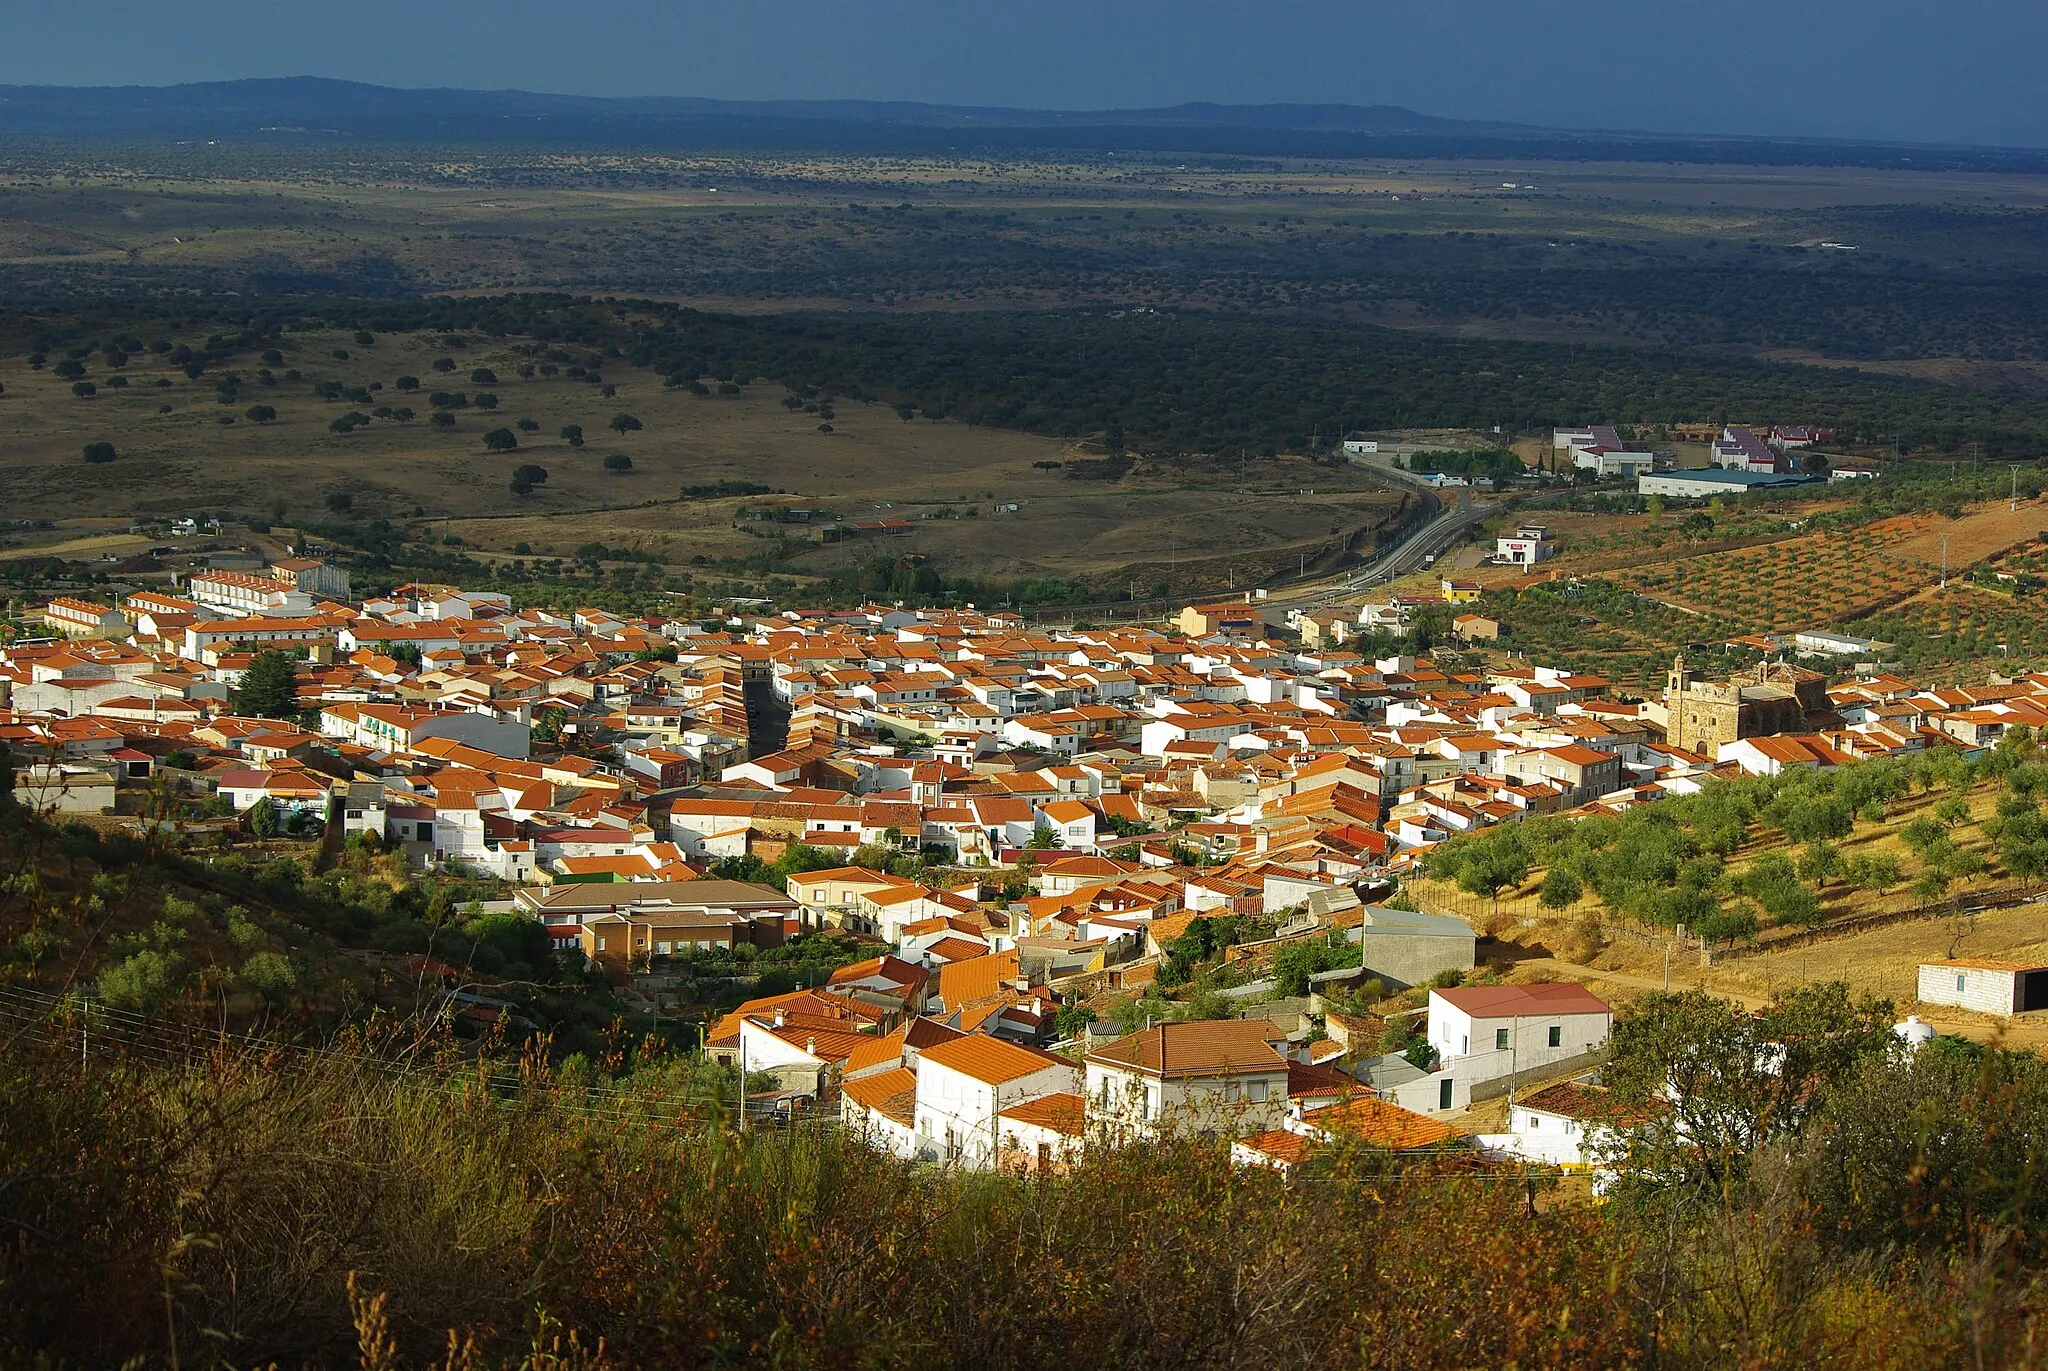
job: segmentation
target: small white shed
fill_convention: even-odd
[[[2048,965],[1985,959],[1951,959],[1919,964],[1917,997],[1923,1003],[1955,1007],[2000,1016],[2048,1008]]]

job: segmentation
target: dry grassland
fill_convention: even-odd
[[[290,335],[283,365],[305,375],[269,388],[254,384],[255,364],[235,368],[245,381],[235,404],[218,403],[215,372],[196,380],[146,353],[115,374],[93,359],[94,397],[75,398],[69,381],[17,364],[0,378],[0,507],[15,517],[101,520],[222,510],[285,524],[328,517],[328,498],[346,492],[355,516],[432,519],[484,552],[562,554],[590,542],[646,550],[672,562],[749,556],[777,525],[734,525],[741,499],[679,499],[682,488],[742,480],[787,493],[751,501],[811,507],[850,521],[908,518],[917,524],[913,536],[796,548],[793,571],[820,572],[885,551],[931,555],[948,575],[1126,577],[1199,589],[1247,585],[1287,573],[1386,518],[1398,499],[1355,475],[1290,459],[1260,465],[1257,485],[1239,494],[1232,473],[1087,482],[1036,465],[1074,455],[1058,440],[946,421],[901,420],[889,406],[837,400],[828,433],[817,416],[784,408],[782,387],[758,381],[738,397],[698,397],[612,359],[601,368],[616,397],[565,377],[521,379],[509,344],[444,350],[434,336],[384,335],[367,348],[339,332]],[[411,423],[379,418],[347,435],[329,431],[333,418],[373,407],[315,397],[314,380],[382,386],[374,404],[414,409]],[[499,396],[497,410],[461,409],[454,429],[433,427],[428,395],[437,390]],[[91,540],[60,546],[38,539],[12,555],[126,555],[139,547]],[[548,481],[523,499],[509,492],[511,470],[529,462],[546,468]],[[486,451],[484,433],[533,420],[510,455]],[[86,465],[83,445],[111,440],[121,455],[112,465]],[[644,427],[621,435],[606,427],[614,414],[631,413]],[[631,457],[631,472],[607,475],[601,461],[612,452]],[[243,416],[254,403],[274,406],[277,420],[260,425]],[[583,427],[580,450],[557,436],[566,423]],[[398,375],[419,377],[417,393],[397,390]],[[492,384],[469,379],[477,367],[496,373]],[[453,373],[432,370],[442,356],[456,360]],[[801,544],[807,527],[781,526]]]

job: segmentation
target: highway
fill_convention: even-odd
[[[1308,607],[1322,607],[1348,598],[1375,585],[1420,569],[1431,559],[1457,543],[1472,527],[1496,512],[1493,506],[1474,503],[1469,488],[1458,487],[1456,503],[1444,507],[1435,493],[1407,473],[1383,464],[1354,461],[1354,465],[1365,467],[1392,484],[1421,492],[1424,499],[1439,505],[1438,512],[1394,546],[1370,562],[1318,583],[1293,587],[1270,596],[1268,601]]]

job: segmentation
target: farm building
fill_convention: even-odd
[[[2048,1008],[2048,964],[2042,964],[1978,959],[1954,959],[1919,964],[1917,998],[1923,1003],[1962,1008],[1999,1016]]]
[[[1703,499],[1761,489],[1773,489],[1819,483],[1819,477],[1713,467],[1701,469],[1646,473],[1638,477],[1637,489],[1640,494],[1692,499]]]
[[[1362,966],[1367,973],[1397,987],[1420,985],[1447,971],[1468,972],[1475,966],[1476,936],[1470,925],[1454,917],[1394,909],[1379,905],[1366,906],[1361,927],[1346,932],[1348,941],[1363,943]]]

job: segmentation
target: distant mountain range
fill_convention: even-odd
[[[1369,156],[1829,164],[2010,171],[2048,171],[2048,151],[1552,128],[1436,117],[1395,106],[1193,103],[1154,109],[1067,111],[863,101],[728,101],[682,97],[605,98],[512,91],[408,90],[320,78],[298,77],[151,87],[0,86],[0,137],[104,142],[185,140],[358,142],[392,144],[599,146],[607,148],[908,154],[967,151],[1355,157]]]

